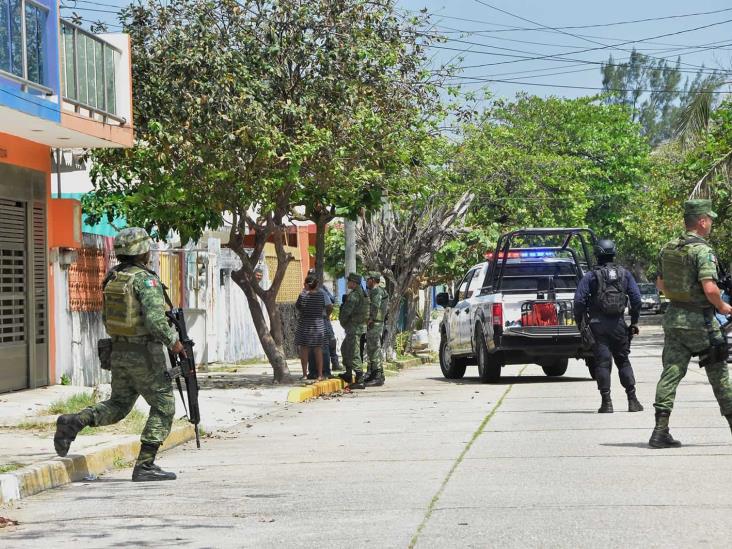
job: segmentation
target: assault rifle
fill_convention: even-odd
[[[197,448],[200,448],[200,438],[198,425],[200,421],[200,414],[198,397],[199,392],[193,348],[194,343],[188,335],[186,324],[182,308],[173,308],[165,313],[171,325],[175,327],[178,333],[180,341],[183,345],[184,351],[180,353],[169,352],[172,367],[171,376],[175,379],[188,419],[194,426]],[[186,388],[186,398],[184,398],[181,382],[181,376],[184,380]]]

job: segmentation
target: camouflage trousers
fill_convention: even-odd
[[[381,345],[381,339],[384,327],[383,322],[376,322],[366,331],[366,352],[368,359],[368,373],[374,373],[382,370],[382,363],[383,361]]]
[[[341,346],[341,353],[344,367],[347,374],[354,373],[358,374],[362,372],[362,358],[360,345],[360,341],[363,330],[347,330]]]
[[[154,445],[162,444],[170,433],[175,411],[175,401],[171,381],[166,371],[167,361],[162,345],[152,343],[132,346],[128,344],[123,350],[112,350],[112,368],[111,395],[110,399],[87,409],[91,412],[93,419],[92,426],[102,426],[117,423],[126,417],[132,409],[139,396],[143,397],[150,407],[148,419],[141,435],[141,442]]]
[[[665,339],[662,359],[663,363],[663,370],[657,386],[656,395],[654,406],[659,411],[672,411],[678,386],[686,374],[691,357],[708,348],[709,343],[707,335],[704,330],[669,327],[664,327]],[[723,361],[708,366],[704,368],[723,416],[732,414],[732,391],[727,364]]]

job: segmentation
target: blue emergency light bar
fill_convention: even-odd
[[[559,256],[556,251],[552,250],[530,249],[532,250],[510,251],[507,254],[503,253],[498,253],[498,259],[505,259],[503,258],[512,259],[536,258],[557,257]],[[489,252],[484,255],[487,260],[492,260],[496,254],[492,252]]]

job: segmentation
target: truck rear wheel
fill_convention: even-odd
[[[477,358],[479,377],[482,382],[494,382],[500,379],[502,365],[500,359],[494,354],[489,354],[487,348],[483,334],[476,330],[476,335],[475,339],[476,343]]]
[[[464,375],[466,368],[466,362],[465,358],[457,357],[452,356],[448,347],[445,333],[442,331],[440,340],[439,357],[440,365],[443,376],[447,379],[461,379]]]
[[[557,377],[561,376],[565,374],[568,367],[568,358],[560,358],[550,362],[546,362],[540,365],[546,375],[552,377]]]

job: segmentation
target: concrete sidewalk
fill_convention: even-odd
[[[109,469],[127,465],[134,460],[139,449],[139,434],[119,425],[95,429],[79,435],[73,444],[69,456],[63,459],[56,456],[53,445],[56,415],[48,414],[48,408],[54,403],[79,394],[92,394],[95,388],[59,385],[0,395],[0,504],[19,499],[71,482],[94,478]],[[227,437],[227,428],[287,409],[289,402],[298,402],[344,389],[341,381],[335,380],[314,384],[276,385],[272,383],[271,367],[267,364],[216,365],[198,373],[200,388],[199,402],[201,417],[202,445],[207,443],[206,437]],[[195,434],[191,424],[184,419],[175,419],[171,434],[162,449],[166,450],[194,439]],[[175,389],[176,417],[182,418],[184,407]],[[140,397],[134,407],[147,416],[149,407]],[[96,388],[101,401],[109,395],[109,385]],[[299,363],[289,365],[294,378],[299,370]]]

